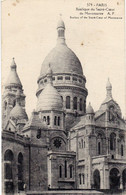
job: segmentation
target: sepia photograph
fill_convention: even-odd
[[[126,88],[125,33],[125,4],[124,0],[113,1],[105,0],[68,0],[5,0],[1,2],[1,27],[2,40],[1,47],[2,52],[1,67],[2,73],[1,86],[2,90],[1,99],[1,148],[1,168],[2,172],[1,191],[1,195],[70,195],[126,195]]]

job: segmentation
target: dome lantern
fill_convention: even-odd
[[[107,93],[107,97],[111,97],[112,99],[112,86],[110,82],[109,77],[107,83],[106,87]]]
[[[60,18],[59,22],[58,20],[57,28],[58,36],[57,43],[64,44],[65,44],[65,26],[64,21]]]

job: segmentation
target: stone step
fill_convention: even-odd
[[[104,193],[102,192],[97,191],[93,190],[63,190],[59,191],[61,190],[53,191],[49,190],[51,191],[44,191],[40,192],[34,191],[30,191],[25,194],[30,195],[104,195]]]

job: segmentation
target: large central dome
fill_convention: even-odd
[[[47,56],[44,61],[42,65],[40,76],[45,76],[47,72],[49,64],[51,64],[51,67],[53,71],[53,74],[58,73],[71,73],[83,75],[83,72],[80,61],[79,60],[73,51],[70,49],[64,44],[57,44],[55,48],[52,49],[52,50]]]
[[[52,49],[50,53],[48,54],[43,63],[42,66],[40,74],[40,77],[42,77],[46,75],[48,68],[48,67],[50,63],[53,73],[54,74],[67,73],[71,73],[83,76],[83,72],[81,64],[78,58],[73,51],[69,48],[67,46],[65,42],[65,25],[63,21],[61,20],[59,20],[57,27],[58,36],[57,43],[56,47]]]

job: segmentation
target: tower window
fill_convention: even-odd
[[[84,99],[84,114],[86,111],[86,101]]]
[[[60,126],[60,117],[58,117],[58,126]]]
[[[55,116],[54,119],[54,125],[57,125],[57,116]]]
[[[4,104],[4,108],[6,111],[7,107],[7,102],[5,100]]]
[[[79,79],[79,82],[82,83],[82,81],[83,80]]]
[[[47,79],[45,79],[44,81],[46,84],[47,80]]]
[[[77,81],[77,78],[75,77],[73,77],[73,81]]]
[[[47,116],[47,125],[50,125],[50,118],[51,117]]]
[[[125,155],[124,154],[123,149],[123,145],[121,145],[121,156]]]
[[[82,111],[82,98],[80,98],[80,111]]]
[[[102,154],[101,153],[101,144],[102,143],[98,142],[98,155]]]
[[[73,102],[73,109],[77,110],[77,97],[74,97]]]
[[[74,177],[73,176],[73,167],[74,166],[70,165],[70,178]]]
[[[113,132],[110,136],[110,150],[115,150],[116,146],[116,136]]]
[[[67,96],[66,99],[66,109],[70,109],[70,96]]]
[[[65,79],[66,80],[70,80],[70,76],[66,76]]]
[[[44,116],[43,119],[44,122],[46,122],[46,116]]]
[[[81,139],[81,148],[83,148],[83,139]]]
[[[62,166],[60,164],[59,169],[59,177],[62,178]]]
[[[16,104],[16,100],[14,100],[13,102],[13,106],[14,108]]]
[[[55,80],[55,77],[52,77],[52,80]]]
[[[63,80],[63,78],[64,77],[61,76],[57,77],[57,80]]]
[[[67,161],[65,159],[65,179],[67,176]]]
[[[81,179],[81,174],[79,174],[79,180],[80,186],[82,182]]]
[[[36,135],[37,139],[39,139],[41,138],[41,129],[38,129],[37,132],[37,137]]]
[[[85,182],[85,176],[86,175],[82,174],[83,185]]]

